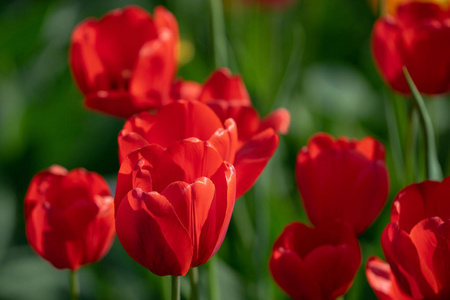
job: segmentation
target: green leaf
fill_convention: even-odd
[[[437,153],[436,145],[433,127],[432,122],[423,99],[420,93],[414,83],[406,67],[402,67],[407,81],[412,93],[413,97],[414,104],[419,113],[419,117],[423,132],[424,136],[425,147],[426,169],[426,174],[428,179],[435,180],[442,180],[443,178],[442,170],[438,160]]]

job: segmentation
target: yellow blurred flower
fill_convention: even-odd
[[[179,47],[179,51],[178,62],[179,66],[181,66],[186,64],[192,60],[195,54],[195,48],[193,44],[190,40],[183,38],[180,39]]]
[[[446,8],[450,7],[450,0],[379,0],[381,1],[374,0],[376,1],[372,0],[371,1],[373,5],[373,2],[381,2],[383,6],[383,14],[395,14],[395,12],[398,6],[405,3],[412,2],[433,2]]]

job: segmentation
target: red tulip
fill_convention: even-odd
[[[340,219],[351,224],[356,234],[362,234],[376,218],[381,211],[387,199],[389,184],[388,174],[385,164],[385,153],[383,145],[371,137],[367,137],[359,141],[342,137],[334,140],[329,134],[319,133],[310,138],[308,145],[300,150],[297,157],[296,174],[297,185],[308,216],[311,222],[317,226],[332,219]]]
[[[352,283],[361,262],[361,254],[358,241],[351,227],[343,223],[334,223],[324,224],[315,229],[310,228],[303,224],[295,222],[285,228],[274,244],[273,251],[269,264],[271,274],[279,286],[293,299],[312,299],[310,300],[334,299],[346,293]]]
[[[93,172],[88,172],[84,169],[76,169],[69,172],[65,168],[55,165],[33,177],[25,198],[26,235],[31,246],[38,254],[59,269],[67,268],[75,271],[82,265],[88,264],[99,260],[107,253],[113,241],[114,235],[114,205],[108,185],[101,176]]]
[[[232,76],[230,70],[223,68],[215,71],[205,83],[199,97],[199,101],[208,104],[217,114],[222,121],[232,117],[236,121],[238,132],[239,141],[243,143],[251,139],[257,134],[271,127],[275,131],[284,134],[288,133],[290,122],[290,114],[286,109],[282,108],[276,110],[261,120],[259,115],[252,105],[251,101],[246,88],[240,76],[236,75]]]
[[[381,240],[384,254],[389,265],[395,282],[402,294],[406,295],[407,299],[450,299],[450,291],[450,242],[450,176],[442,182],[426,181],[408,186],[399,193],[394,201],[391,217],[391,222],[384,230]],[[380,284],[375,279],[371,284],[372,288],[378,293]]]
[[[187,101],[181,100],[162,107],[155,115],[147,112],[143,112],[136,116],[129,119],[125,124],[123,129],[119,134],[118,140],[119,146],[119,155],[121,162],[131,152],[144,146],[155,144],[165,148],[169,147],[174,142],[193,137],[206,141],[219,152],[223,160],[233,164],[236,169],[237,185],[237,197],[241,196],[253,185],[276,150],[279,140],[278,135],[270,128],[263,130],[244,143],[238,144],[236,122],[232,119],[227,119],[222,122],[214,112],[206,105],[197,101]]]
[[[232,117],[236,122],[238,129],[239,140],[241,144],[247,141],[257,134],[271,127],[275,131],[285,135],[288,132],[290,124],[290,114],[286,109],[282,108],[276,110],[261,120],[259,114],[252,105],[248,92],[240,76],[236,75],[233,76],[229,70],[225,68],[220,68],[215,71],[206,81],[203,85],[190,81],[178,80],[172,89],[172,99],[177,100],[181,99],[186,100],[196,100],[208,104],[216,113],[222,121]]]
[[[128,117],[138,112],[159,107],[169,101],[170,91],[177,67],[176,61],[178,42],[178,25],[172,14],[162,7],[156,7],[153,19],[150,14],[138,7],[131,6],[122,10],[118,9],[110,12],[99,20],[87,19],[76,27],[72,35],[70,55],[70,65],[75,79],[85,98],[85,105],[94,110],[120,117]]]
[[[404,94],[411,93],[401,67],[406,67],[419,91],[426,94],[439,94],[448,92],[450,88],[450,59],[448,55],[450,51],[450,18],[449,11],[434,3],[410,2],[398,7],[395,16],[387,15],[377,21],[374,26],[372,41],[372,49],[375,60],[382,76],[392,89]]]
[[[185,275],[191,267],[202,265],[219,249],[225,236],[234,206],[236,186],[235,173],[233,166],[223,160],[220,153],[207,142],[193,138],[171,143],[166,149],[156,144],[152,144],[133,152],[123,161],[118,175],[115,202],[117,235],[124,248],[133,259],[157,275]]]

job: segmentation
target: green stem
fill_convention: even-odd
[[[419,167],[417,156],[418,154],[416,149],[417,141],[417,126],[418,118],[417,120],[418,115],[415,106],[410,107],[409,114],[409,124],[406,137],[405,159],[406,173],[407,184],[418,181],[416,180],[421,177],[418,175],[418,165]]]
[[[417,89],[415,85],[406,68],[407,67],[402,67],[407,81],[413,95],[414,104],[419,112],[419,118],[422,128],[424,137],[425,149],[426,173],[427,178],[433,180],[442,180],[442,171],[438,160],[435,139],[432,122],[422,97],[420,93]]]
[[[168,276],[161,276],[160,278],[163,297],[164,300],[171,300],[171,278]]]
[[[172,281],[172,285],[171,300],[180,300],[180,277],[178,276],[173,276],[171,277]]]
[[[194,267],[196,268],[192,268],[189,273],[190,277],[191,292],[191,296],[190,299],[193,300],[197,300],[199,299],[198,286],[198,268]]]
[[[70,284],[70,299],[73,300],[78,300],[79,298],[79,284],[78,277],[76,271],[70,270],[69,276]]]
[[[392,153],[394,166],[396,173],[398,181],[402,183],[402,187],[406,185],[407,181],[406,177],[407,177],[405,169],[405,161],[403,155],[401,144],[402,139],[401,136],[402,135],[399,126],[399,119],[396,113],[398,109],[397,108],[396,103],[400,101],[391,97],[385,96],[385,109],[386,117],[388,128],[389,139]]]
[[[293,38],[293,45],[290,53],[290,57],[282,79],[278,88],[274,101],[277,105],[282,106],[286,106],[289,99],[296,86],[296,84],[300,70],[300,66],[303,55],[303,43],[302,43],[304,34],[301,25],[295,23],[292,28]]]
[[[212,36],[214,48],[215,67],[228,67],[227,56],[227,51],[225,29],[225,25],[222,0],[209,0],[210,6],[210,10],[212,29]]]
[[[220,293],[219,286],[217,278],[217,262],[215,256],[214,256],[209,259],[207,266],[208,268],[208,289],[209,299],[220,300]]]

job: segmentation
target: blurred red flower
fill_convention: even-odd
[[[207,142],[192,138],[172,143],[166,149],[156,144],[152,144],[131,153],[123,162],[119,172],[115,199],[117,235],[124,248],[133,259],[157,275],[185,275],[191,267],[202,265],[219,249],[225,236],[235,202],[236,178],[233,166],[222,159],[221,154]]]
[[[351,227],[344,223],[338,222],[323,224],[315,229],[310,228],[303,224],[295,222],[286,227],[275,242],[269,264],[271,274],[279,286],[293,299],[334,299],[345,294],[351,285],[361,262],[361,254],[358,241]]]
[[[372,38],[372,49],[376,64],[384,80],[396,91],[407,95],[410,91],[401,67],[406,67],[419,91],[426,94],[439,94],[448,92],[450,88],[450,44],[450,15],[449,11],[434,3],[411,2],[398,6],[395,15],[386,15],[375,22]]]
[[[400,293],[406,299],[450,299],[450,275],[448,271],[450,267],[450,177],[447,177],[443,182],[427,181],[410,185],[399,192],[394,201],[391,216],[391,223],[386,226],[381,238],[382,247],[389,267],[385,266],[385,278],[376,275],[376,269],[372,267],[375,257],[369,262],[366,272],[372,287],[377,294],[383,293],[387,299],[399,299],[396,294]],[[382,260],[377,263],[382,266]],[[386,282],[381,285],[382,279]]]
[[[63,167],[55,165],[46,170],[41,172],[34,176],[28,189],[25,200],[26,235],[31,246],[38,254],[59,269],[67,268],[76,271],[80,266],[94,262],[100,259],[107,253],[114,239],[114,205],[108,185],[102,177],[96,173],[87,171],[83,169],[75,169],[69,172]]]
[[[70,65],[75,79],[85,98],[85,105],[92,109],[112,115],[126,118],[138,112],[159,107],[169,101],[170,91],[177,67],[177,50],[179,37],[177,21],[171,13],[162,7],[156,7],[154,17],[139,7],[131,6],[122,10],[118,9],[111,11],[99,20],[87,19],[77,26],[72,35],[70,54]]]
[[[307,145],[300,150],[297,157],[296,174],[297,185],[308,216],[312,224],[317,226],[332,219],[340,220],[348,222],[357,234],[363,233],[376,218],[381,211],[387,199],[389,187],[388,173],[385,164],[385,151],[383,145],[369,136],[359,141],[343,137],[336,139],[325,133],[318,133],[310,138]]]
[[[247,190],[251,188],[276,150],[279,140],[279,136],[271,127],[257,133],[248,140],[238,142],[239,129],[232,118],[223,121],[206,105],[200,102],[179,100],[163,107],[155,114],[143,112],[129,119],[125,124],[118,137],[119,149],[119,155],[121,162],[131,152],[144,146],[154,144],[167,148],[174,142],[193,137],[206,141],[217,150],[223,160],[233,164],[236,169],[237,187],[237,198],[244,194]]]

